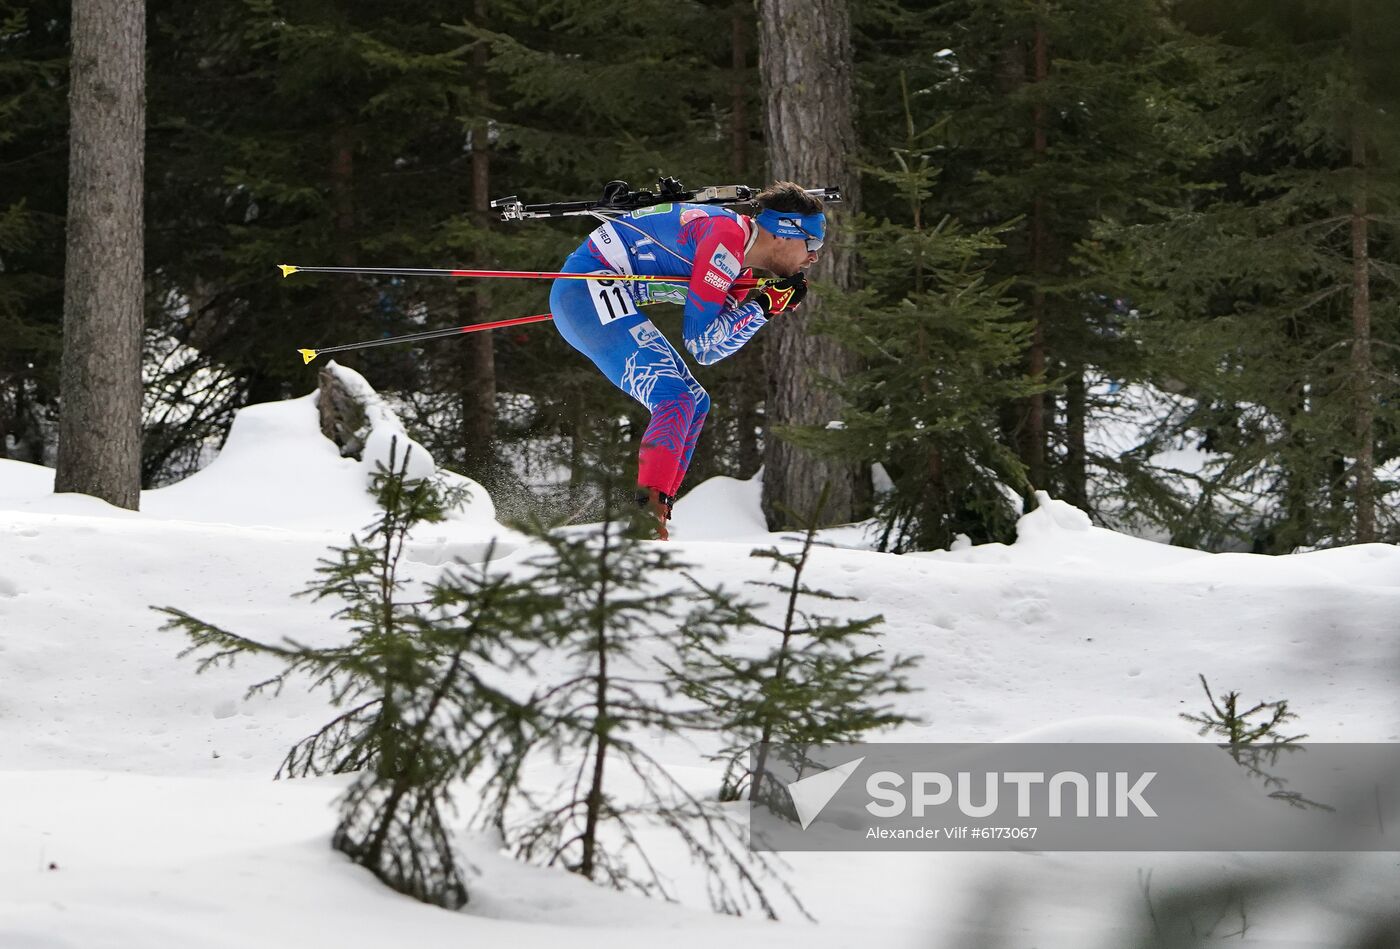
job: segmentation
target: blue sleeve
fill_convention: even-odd
[[[701,365],[710,365],[738,351],[768,320],[759,303],[740,303],[727,293],[741,272],[745,234],[741,226],[731,218],[709,217],[686,226],[695,228],[696,250],[684,308],[684,341],[687,349]]]
[[[692,333],[690,319],[686,320],[685,346],[701,365],[710,365],[736,352],[751,339],[768,320],[761,307],[756,301],[731,307],[727,306]]]

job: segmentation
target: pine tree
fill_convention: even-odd
[[[61,333],[63,254],[63,218],[66,206],[66,74],[69,4],[36,2],[0,2],[0,178],[0,337],[6,341],[0,349],[0,456],[36,463],[51,463],[55,438]]]
[[[910,657],[886,657],[878,647],[864,645],[877,636],[882,616],[848,620],[811,612],[810,600],[826,603],[856,600],[810,587],[803,577],[812,559],[821,517],[819,510],[807,518],[801,547],[794,551],[775,547],[752,551],[751,557],[772,561],[771,570],[791,572],[785,580],[750,581],[753,585],[780,592],[781,615],[764,617],[755,606],[713,590],[716,612],[690,624],[680,666],[672,671],[685,693],[702,704],[713,728],[722,734],[728,745],[718,758],[727,764],[720,791],[720,800],[773,800],[782,787],[769,780],[768,755],[806,749],[815,744],[854,742],[875,731],[907,722],[910,718],[894,711],[887,699],[910,691],[906,674],[918,661]],[[761,632],[763,645],[757,654],[736,651],[724,632],[731,629]]]
[[[228,631],[174,607],[164,607],[165,627],[188,635],[200,673],[250,655],[272,658],[283,668],[248,691],[275,693],[295,680],[328,690],[340,714],[287,751],[278,777],[353,772],[357,775],[342,799],[333,845],[398,891],[451,909],[465,905],[468,895],[448,824],[453,791],[469,779],[478,803],[474,816],[524,858],[564,866],[600,883],[675,898],[640,838],[644,827],[662,827],[679,837],[694,863],[705,870],[715,908],[736,914],[756,908],[773,918],[778,910],[763,885],[772,868],[746,850],[741,829],[726,812],[692,795],[638,740],[700,728],[701,709],[677,705],[676,689],[653,659],[671,653],[692,625],[723,638],[714,616],[725,616],[683,576],[666,546],[635,540],[610,521],[600,534],[539,534],[547,551],[516,570],[502,569],[488,554],[480,564],[456,564],[419,594],[402,572],[405,545],[416,524],[438,521],[457,500],[431,479],[409,478],[409,457],[396,464],[391,450],[390,467],[380,467],[372,485],[383,511],[376,522],[322,564],[303,595],[340,604],[333,616],[349,625],[350,639],[341,645],[272,644]],[[551,792],[525,780],[543,757],[578,759],[574,779]],[[618,796],[609,781],[622,769],[637,780],[640,796]],[[562,679],[544,678],[538,670],[546,653],[566,670]]]
[[[835,295],[854,287],[855,249],[849,235],[840,234],[848,213],[860,208],[859,183],[851,173],[855,149],[853,69],[850,12],[846,0],[759,0],[761,62],[770,163],[775,178],[814,187],[838,184],[843,190],[843,203],[827,211],[833,237],[809,272],[814,279],[830,285]],[[837,524],[863,517],[868,509],[868,476],[841,457],[810,452],[782,437],[787,427],[828,423],[843,410],[838,392],[819,384],[822,378],[839,378],[857,368],[852,355],[836,340],[812,331],[811,322],[820,320],[826,303],[816,294],[809,303],[769,327],[767,349],[769,388],[765,411],[768,427],[764,458],[763,509],[771,528],[785,527],[784,511],[815,511],[818,497],[828,493],[827,515]]]
[[[453,785],[484,764],[494,765],[530,727],[531,707],[482,678],[482,669],[495,673],[524,667],[539,636],[532,635],[534,618],[549,603],[492,566],[489,551],[482,565],[461,565],[430,586],[424,596],[413,596],[402,568],[406,542],[415,525],[440,521],[460,499],[431,479],[411,478],[409,452],[396,462],[392,447],[389,466],[379,466],[372,485],[383,512],[375,523],[317,567],[318,578],[302,594],[339,604],[333,616],[346,623],[351,637],[343,646],[315,647],[293,642],[271,644],[232,633],[170,606],[158,610],[169,617],[164,628],[184,632],[192,642],[180,655],[198,655],[200,673],[249,654],[281,661],[283,670],[250,688],[249,694],[279,691],[292,680],[309,679],[313,688],[325,688],[342,713],[288,750],[278,777],[359,772],[343,798],[332,845],[394,889],[420,900],[454,909],[466,904],[468,895],[447,824]]]
[[[800,435],[802,441],[864,462],[882,464],[891,482],[876,503],[882,526],[881,549],[901,550],[946,548],[960,533],[979,540],[1008,539],[1019,512],[1008,496],[1025,487],[1025,469],[999,425],[1000,407],[1038,388],[1019,367],[1032,330],[1009,290],[1009,281],[989,277],[1005,228],[969,231],[936,210],[944,200],[933,156],[943,143],[944,123],[918,129],[903,74],[906,137],[884,164],[864,169],[870,181],[898,195],[904,203],[896,218],[863,216],[853,223],[862,249],[866,288],[835,303],[826,330],[860,356],[862,368],[838,381],[846,406],[839,428],[817,426]]]
[[[1214,452],[1218,460],[1206,474],[1199,503],[1184,508],[1176,526],[1179,537],[1218,544],[1243,541],[1260,552],[1288,552],[1300,546],[1375,539],[1400,529],[1380,500],[1395,487],[1380,474],[1394,454],[1395,408],[1379,394],[1397,366],[1394,280],[1395,166],[1400,156],[1400,127],[1394,120],[1397,91],[1389,77],[1396,18],[1390,6],[1361,2],[1349,5],[1244,6],[1230,11],[1185,8],[1195,28],[1221,34],[1215,107],[1204,115],[1210,162],[1201,168],[1194,202],[1163,209],[1154,225],[1110,233],[1145,315],[1138,335],[1189,401],[1175,420],[1176,431]]]
[[[1238,746],[1260,742],[1262,738],[1275,743],[1293,743],[1307,738],[1305,734],[1285,736],[1277,728],[1285,722],[1297,719],[1297,714],[1289,711],[1287,699],[1268,702],[1258,702],[1246,709],[1240,709],[1240,693],[1234,690],[1227,692],[1219,702],[1211,691],[1204,675],[1198,675],[1207,698],[1210,708],[1198,714],[1180,713],[1180,718],[1200,726],[1198,734],[1204,736],[1211,734],[1224,739],[1233,750]],[[1268,720],[1258,720],[1253,717],[1261,714],[1266,715]]]
[[[1027,375],[1052,387],[1027,392],[1003,410],[1003,429],[1015,440],[1028,476],[1020,491],[1046,490],[1104,518],[1092,497],[1114,457],[1095,450],[1089,435],[1095,421],[1113,410],[1113,399],[1095,383],[1139,379],[1146,373],[1142,351],[1131,343],[1116,303],[1123,291],[1082,261],[1078,248],[1099,218],[1138,222],[1154,205],[1175,200],[1180,191],[1176,166],[1196,147],[1183,123],[1176,87],[1191,78],[1192,49],[1166,15],[1168,4],[1133,0],[1046,0],[1030,4],[1009,0],[952,1],[934,7],[947,50],[910,79],[917,122],[922,126],[946,114],[949,126],[938,154],[944,189],[940,209],[971,228],[1015,224],[1001,236],[1005,247],[992,258],[989,282],[1007,279],[1031,326],[1025,365]]]
[[[281,393],[254,380],[267,367],[288,365],[287,354],[252,326],[253,314],[273,306],[267,295],[278,291],[274,274],[246,269],[234,260],[239,243],[232,229],[257,219],[266,204],[251,198],[247,184],[227,174],[250,112],[267,113],[273,98],[264,79],[268,67],[248,44],[248,10],[241,0],[203,0],[194,4],[148,0],[147,260],[149,288],[145,350],[146,397],[141,479],[148,488],[176,481],[197,471],[221,444],[237,410],[249,401],[277,397]]]
[[[529,172],[535,200],[568,199],[591,193],[616,177],[647,185],[661,174],[711,178],[729,168],[733,137],[724,113],[732,98],[729,58],[722,42],[712,47],[694,42],[694,36],[729,28],[728,8],[697,1],[631,0],[605,8],[575,0],[561,0],[551,5],[505,11],[494,24],[464,23],[465,35],[486,39],[491,45],[490,71],[504,80],[501,95],[512,107],[502,121],[499,142],[508,173]],[[672,166],[683,155],[686,168]]]
[[[141,364],[144,309],[144,194],[146,29],[144,0],[78,0],[73,4],[70,76],[69,182],[63,307],[62,404],[54,490],[89,494],[133,511],[139,507],[140,486],[142,383]]]
[[[162,332],[201,355],[193,370],[233,373],[238,403],[283,398],[312,386],[296,348],[462,323],[458,288],[449,281],[374,280],[306,275],[282,281],[273,265],[285,262],[376,265],[424,261],[448,266],[468,256],[470,238],[458,221],[472,207],[469,138],[463,119],[473,112],[476,93],[461,40],[443,25],[458,17],[461,5],[425,0],[388,10],[378,5],[225,0],[180,6],[161,0],[153,17],[153,34],[165,64],[153,81],[152,177],[156,184],[152,217],[161,223],[151,244]],[[387,347],[345,357],[372,376],[383,391],[444,390],[445,383],[426,384],[432,373],[446,374],[411,347]]]
[[[705,597],[681,575],[685,567],[665,545],[640,540],[618,527],[611,507],[599,532],[540,534],[548,552],[532,560],[531,585],[557,599],[558,609],[543,620],[553,653],[565,660],[556,678],[539,682],[537,705],[541,742],[522,749],[522,760],[509,771],[524,773],[528,757],[547,753],[568,766],[572,776],[555,788],[516,787],[487,814],[512,850],[527,860],[564,867],[601,884],[675,899],[667,874],[653,860],[644,841],[647,829],[662,829],[680,840],[693,864],[705,872],[714,909],[738,915],[753,908],[774,919],[778,909],[763,885],[772,868],[746,849],[741,827],[724,810],[695,796],[648,751],[646,739],[692,732],[704,726],[703,709],[677,703],[676,685],[666,673],[680,667],[678,651],[683,638],[703,637],[717,647],[734,615],[723,595]],[[523,816],[509,807],[513,798],[529,804]]]

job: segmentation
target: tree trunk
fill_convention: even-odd
[[[1088,411],[1084,366],[1072,366],[1068,375],[1065,408],[1066,417],[1065,430],[1066,447],[1064,481],[1064,500],[1084,511],[1089,512],[1087,476],[1087,453],[1086,430]]]
[[[55,491],[87,493],[132,511],[139,507],[142,405],[143,253],[143,192],[145,112],[145,0],[74,0],[72,5],[71,116],[60,428]]]
[[[458,368],[459,378],[460,435],[467,475],[479,480],[487,476],[494,456],[496,409],[496,383],[494,347],[491,332],[468,334],[459,344],[462,349]],[[479,286],[470,291],[472,322],[483,322],[489,315],[489,292]]]
[[[764,424],[763,405],[766,383],[766,376],[760,363],[753,358],[740,369],[740,380],[736,389],[739,394],[739,403],[735,408],[737,432],[737,478],[746,479],[754,477],[763,464],[763,443],[760,439],[760,430]],[[762,340],[756,340],[759,346],[763,347]]]
[[[586,800],[585,826],[581,834],[582,854],[578,872],[589,880],[594,879],[596,845],[604,801],[604,775],[612,725],[608,658],[611,652],[606,615],[606,604],[610,591],[610,571],[605,565],[598,590],[595,607],[596,624],[594,646],[598,667],[594,683],[594,693],[591,711],[594,715],[594,740],[592,773],[590,787]],[[611,554],[609,547],[610,541],[605,530],[599,563],[607,565]]]
[[[750,89],[747,62],[747,36],[752,23],[753,7],[751,0],[741,0],[733,6],[731,16],[731,119],[730,130],[731,136],[730,169],[735,181],[745,180],[748,170],[748,141],[749,135],[747,106]]]
[[[1035,378],[1043,376],[1046,366],[1045,322],[1046,318],[1046,297],[1042,284],[1045,275],[1047,238],[1043,195],[1037,193],[1033,199],[1031,214],[1032,297],[1031,302],[1032,334],[1028,367],[1030,375]],[[1022,452],[1031,486],[1036,489],[1047,489],[1046,450],[1047,433],[1045,392],[1037,392],[1028,397]],[[1037,25],[1034,36],[1033,58],[1034,82],[1043,83],[1048,77],[1048,44],[1044,27]],[[1038,164],[1047,150],[1046,112],[1044,103],[1036,103],[1033,114],[1033,159]]]
[[[746,357],[735,370],[733,413],[736,419],[736,475],[744,480],[753,477],[763,465],[762,448],[759,431],[763,423],[762,409],[767,393],[767,378],[763,367],[767,359],[763,333],[749,344]],[[752,82],[748,64],[748,46],[754,11],[752,0],[739,0],[731,9],[731,133],[730,170],[734,181],[746,181],[749,176],[749,100]]]
[[[926,453],[924,495],[919,529],[914,539],[914,550],[932,550],[949,547],[954,538],[952,527],[954,512],[950,500],[943,453],[938,447],[930,447]]]
[[[482,332],[468,335],[461,343],[460,388],[461,435],[467,474],[480,480],[488,477],[490,464],[494,458],[494,440],[496,417],[496,381],[493,332]],[[490,130],[488,121],[483,117],[472,127],[471,178],[471,198],[473,216],[479,228],[487,228],[492,217],[490,207]],[[478,114],[484,116],[487,110],[486,87],[488,48],[484,41],[478,43],[473,53],[473,64],[476,74],[475,88]],[[472,322],[486,322],[490,317],[490,297],[485,281],[477,281],[469,290]],[[476,0],[475,15],[478,25],[485,22],[486,0]],[[474,263],[481,265],[489,263],[478,256]]]
[[[340,122],[331,134],[331,165],[330,169],[332,230],[336,261],[339,266],[352,267],[358,264],[355,251],[356,228],[355,223],[354,177],[355,173],[355,146],[353,129],[345,122]],[[333,326],[342,327],[355,326],[357,318],[353,280],[339,280],[332,283],[330,292],[333,303]],[[347,365],[358,361],[356,355],[346,358]]]
[[[1369,274],[1369,239],[1365,136],[1359,122],[1354,120],[1352,131],[1352,165],[1357,177],[1351,219],[1352,281],[1352,330],[1351,369],[1354,397],[1354,426],[1356,441],[1355,514],[1355,540],[1359,543],[1371,543],[1376,541],[1374,475],[1375,469],[1374,404],[1372,388],[1372,352]]]
[[[847,202],[828,208],[829,241],[809,276],[840,291],[852,286],[853,251],[841,224],[857,203],[857,178],[851,164],[856,152],[854,126],[849,14],[845,0],[758,0],[760,69],[766,100],[765,124],[770,162],[775,178],[793,180],[807,187],[841,185]],[[790,526],[791,518],[782,507],[803,518],[814,514],[823,489],[829,485],[829,497],[822,519],[827,524],[854,520],[861,497],[858,467],[797,448],[774,434],[775,426],[824,425],[841,417],[841,401],[818,384],[821,377],[843,378],[854,367],[852,356],[831,339],[814,335],[809,327],[822,311],[821,293],[813,293],[796,313],[779,316],[767,330],[768,388],[763,507],[771,528]]]

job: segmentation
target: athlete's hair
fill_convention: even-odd
[[[790,181],[776,181],[754,199],[759,208],[785,212],[803,214],[813,214],[823,212],[824,205],[821,199],[809,194],[798,185]]]

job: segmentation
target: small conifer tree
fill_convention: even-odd
[[[684,702],[667,673],[678,664],[678,649],[688,629],[704,629],[717,640],[725,636],[728,615],[714,606],[724,598],[703,596],[681,574],[684,567],[666,545],[647,542],[615,522],[618,492],[605,488],[606,517],[602,531],[541,533],[547,552],[531,561],[533,586],[556,598],[558,610],[543,620],[555,662],[564,661],[556,680],[540,682],[536,712],[542,743],[522,747],[524,757],[546,753],[571,765],[571,776],[556,787],[541,790],[516,782],[487,815],[516,854],[532,861],[565,868],[611,887],[675,899],[677,893],[645,847],[648,831],[663,830],[681,839],[694,865],[704,871],[713,908],[736,916],[754,908],[775,919],[778,911],[761,882],[771,869],[763,859],[747,851],[741,829],[722,809],[695,796],[650,753],[648,743],[660,736],[684,734],[703,727],[702,710]],[[529,805],[512,813],[508,806],[512,798]],[[527,769],[523,759],[513,771],[517,775]]]
[[[1203,736],[1212,732],[1225,739],[1232,748],[1265,740],[1278,743],[1289,743],[1302,740],[1306,735],[1285,736],[1277,730],[1279,725],[1298,717],[1295,713],[1289,711],[1287,701],[1259,702],[1247,709],[1240,709],[1240,693],[1231,690],[1219,702],[1212,693],[1204,675],[1199,675],[1200,680],[1210,705],[1209,709],[1199,714],[1181,713],[1180,718],[1200,726],[1199,734]],[[1258,721],[1253,717],[1264,713],[1267,717]]]
[[[416,597],[400,571],[408,535],[416,524],[444,516],[444,492],[431,482],[407,478],[407,460],[377,474],[373,488],[384,510],[373,526],[323,563],[305,595],[338,599],[353,636],[345,646],[313,647],[290,641],[276,645],[232,633],[171,607],[167,627],[187,633],[201,672],[255,654],[280,660],[281,672],[252,686],[249,694],[279,690],[293,677],[306,676],[345,711],[287,752],[279,777],[358,771],[343,799],[333,844],[393,888],[422,900],[454,909],[467,903],[467,892],[447,824],[452,789],[472,778],[478,823],[496,829],[505,845],[526,859],[565,867],[600,883],[675,899],[669,879],[648,853],[643,838],[658,829],[677,835],[706,876],[712,904],[734,915],[756,908],[774,918],[778,909],[763,886],[772,867],[746,849],[741,827],[722,808],[697,798],[653,757],[643,742],[702,728],[705,710],[688,703],[666,673],[676,666],[679,642],[707,635],[718,645],[736,611],[721,591],[700,592],[666,546],[641,541],[613,521],[619,492],[604,490],[609,515],[602,532],[538,532],[546,552],[513,573],[490,563],[456,565]],[[578,764],[559,787],[542,789],[526,779],[545,756]],[[547,652],[560,677],[542,677],[533,661]]]
[[[450,785],[487,759],[496,747],[529,726],[530,707],[481,680],[478,669],[519,666],[528,658],[527,634],[539,599],[488,565],[462,566],[414,597],[401,569],[407,539],[415,525],[440,521],[461,498],[431,479],[408,478],[408,452],[396,463],[396,446],[372,479],[372,490],[383,509],[377,521],[317,567],[318,577],[302,593],[317,599],[336,599],[341,605],[332,616],[347,623],[352,637],[344,645],[316,648],[291,641],[274,645],[229,632],[173,607],[158,610],[170,617],[164,628],[184,631],[192,642],[180,655],[197,655],[200,672],[255,654],[281,660],[283,670],[250,688],[248,693],[279,692],[290,679],[303,676],[330,691],[333,704],[346,710],[289,750],[277,775],[291,777],[355,771],[360,773],[342,799],[333,845],[393,888],[423,901],[454,909],[466,904],[468,895],[444,820]]]
[[[1299,716],[1289,710],[1287,700],[1257,703],[1246,709],[1241,709],[1240,694],[1232,690],[1219,701],[1213,694],[1204,675],[1199,675],[1200,680],[1210,705],[1209,709],[1197,714],[1181,713],[1180,717],[1200,726],[1199,735],[1213,734],[1226,740],[1228,753],[1249,775],[1262,781],[1272,798],[1284,801],[1294,807],[1332,810],[1329,806],[1306,798],[1300,792],[1286,788],[1288,781],[1279,776],[1276,769],[1283,754],[1305,751],[1298,743],[1309,736],[1305,734],[1283,735],[1278,726]]]
[[[875,509],[883,528],[880,547],[898,552],[946,547],[961,533],[980,541],[1008,539],[1020,510],[1013,497],[1028,484],[1014,445],[1002,431],[1000,412],[1007,402],[1044,390],[1042,382],[1025,374],[1020,364],[1029,339],[1029,324],[1010,295],[1010,282],[988,276],[1007,227],[969,229],[933,210],[941,171],[932,158],[944,133],[941,122],[920,130],[905,93],[906,137],[887,166],[865,168],[871,182],[896,194],[902,212],[895,219],[860,216],[853,223],[865,268],[866,288],[827,301],[830,314],[823,327],[861,357],[861,369],[829,382],[841,391],[846,407],[839,426],[824,425],[789,434],[803,445],[883,466],[890,480]]]
[[[749,582],[782,593],[783,613],[767,619],[752,606],[714,592],[720,621],[724,626],[756,627],[765,633],[761,652],[739,655],[725,639],[693,626],[685,643],[684,665],[677,675],[686,694],[702,703],[713,723],[731,742],[720,757],[728,763],[719,794],[724,799],[772,800],[774,782],[764,782],[774,745],[784,754],[816,744],[856,741],[871,731],[907,722],[883,699],[910,691],[906,674],[918,661],[912,657],[887,657],[878,649],[862,645],[876,635],[882,616],[842,619],[812,612],[809,603],[855,600],[809,586],[804,577],[817,542],[816,527],[821,522],[820,509],[798,522],[806,524],[801,547],[794,551],[775,547],[752,551],[751,557],[770,560],[772,572],[787,571],[784,579]],[[749,750],[756,745],[755,763],[750,765]]]

